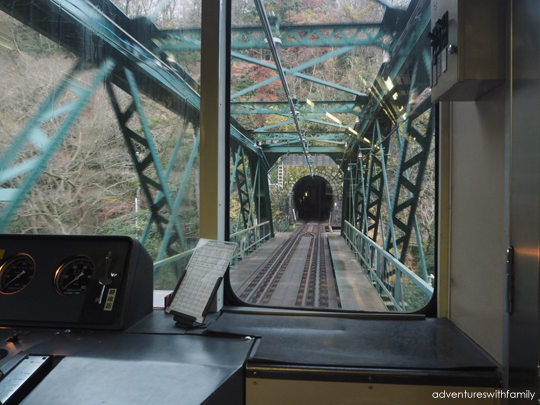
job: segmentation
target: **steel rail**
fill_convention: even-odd
[[[302,233],[304,227],[301,227],[288,239],[270,256],[236,292],[239,298],[247,302],[250,302],[260,288],[268,274],[274,271],[276,266],[283,261],[285,257],[299,237]]]

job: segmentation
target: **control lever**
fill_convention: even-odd
[[[105,290],[107,285],[109,285],[112,283],[112,279],[110,277],[111,273],[110,272],[110,266],[112,262],[112,258],[113,252],[109,251],[105,259],[105,263],[104,270],[100,275],[98,279],[98,281],[102,286],[101,292],[98,300],[97,300],[99,305],[101,305],[103,300]]]
[[[112,261],[112,257],[113,253],[109,251],[108,254],[105,259],[105,264],[104,271],[101,275],[98,280],[100,284],[105,286],[110,284],[112,283],[112,279],[110,277],[110,265]]]

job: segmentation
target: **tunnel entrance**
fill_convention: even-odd
[[[298,214],[298,220],[318,222],[328,220],[331,211],[333,200],[333,191],[329,182],[321,176],[307,176],[302,178],[294,185],[293,190],[294,205]]]

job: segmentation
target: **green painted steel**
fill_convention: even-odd
[[[389,116],[395,124],[400,114],[397,103],[392,101],[391,97],[395,91],[388,89],[384,82],[394,83],[401,77],[409,76],[408,70],[415,59],[420,55],[428,72],[430,64],[426,65],[427,55],[430,51],[426,38],[431,26],[431,12],[426,0],[411,1],[411,6],[417,7],[416,12],[409,22],[391,50],[391,60],[384,67],[373,84],[371,92],[372,96],[365,108],[363,118],[355,128],[359,135],[351,138],[351,149],[357,147],[365,133],[369,132],[375,118],[384,107],[386,108],[385,115]],[[429,86],[429,74],[424,85]]]
[[[277,147],[262,145],[262,148],[265,154],[284,154],[289,153],[294,154],[298,154],[302,153],[302,147],[298,146],[287,146]],[[344,147],[336,146],[310,146],[309,150],[311,154],[336,154],[343,153],[345,149]]]
[[[371,279],[377,286],[377,290],[383,292],[384,296],[391,300],[398,311],[405,311],[414,306],[404,297],[396,297],[395,293],[388,288],[388,284],[385,280],[383,275],[380,269],[390,269],[400,279],[405,278],[414,286],[417,291],[424,296],[425,300],[429,300],[433,294],[434,288],[392,255],[366,235],[358,230],[349,222],[345,220],[345,228],[343,234],[349,244],[359,260],[367,270],[368,274]]]
[[[240,163],[240,159],[242,147],[240,144],[234,154],[231,154],[231,158],[234,158],[234,161],[233,170],[230,177],[229,188],[229,196],[231,196],[232,195],[235,183],[236,176],[236,172]]]
[[[303,101],[295,103],[296,111],[302,114],[309,113],[320,113],[324,114],[327,112],[333,114],[348,114],[361,115],[361,104],[356,101],[335,101],[321,102],[323,101],[309,102]],[[290,116],[290,110],[287,103],[283,102],[231,102],[231,114],[276,114]]]
[[[311,137],[306,137],[306,142],[319,142],[318,146],[322,146],[323,143],[329,145],[327,146],[338,145],[345,146],[346,142],[342,140],[334,140],[328,139],[324,137],[319,137],[313,136]],[[272,147],[291,146],[297,146],[300,144],[298,140],[294,141],[287,139],[281,142],[277,141],[272,143]],[[343,137],[338,138],[342,139]]]
[[[249,167],[243,148],[240,146],[237,151],[235,159],[235,183],[237,187],[238,194],[240,205],[240,214],[239,214],[235,232],[237,232],[242,229],[246,229],[253,225],[253,200],[251,188],[256,180],[251,178]]]
[[[107,82],[107,90],[125,140],[127,148],[139,177],[141,188],[148,202],[151,213],[149,221],[154,224],[169,255],[175,255],[188,249],[179,220],[173,208],[174,203],[163,167],[141,101],[138,87],[133,74],[129,69],[124,68],[124,74],[130,90],[128,94],[132,97],[131,104],[123,112],[111,84]],[[143,130],[141,135],[127,125],[133,114],[138,114],[138,120]],[[174,226],[174,234],[165,241],[165,235],[169,222]],[[147,227],[141,238],[141,243],[145,244],[149,231]],[[154,194],[158,194],[154,200]],[[179,245],[174,244],[179,241]]]
[[[368,96],[365,93],[333,83],[320,79],[316,78],[312,76],[297,72],[290,72],[289,69],[283,69],[286,74],[295,76],[299,78],[342,91],[356,96],[357,97],[364,98]],[[277,69],[275,65],[259,59],[253,58],[243,54],[236,52],[232,52],[231,55],[234,58],[252,63],[261,66],[274,70]]]
[[[237,186],[240,202],[241,238],[248,252],[273,235],[268,174],[272,164],[284,155],[305,152],[329,155],[345,170],[351,169],[344,178],[344,233],[361,261],[366,264],[379,292],[387,295],[398,310],[409,310],[407,290],[413,288],[426,296],[432,293],[424,258],[420,252],[421,276],[403,266],[411,240],[415,236],[421,250],[421,236],[415,216],[422,190],[423,180],[434,131],[434,120],[429,97],[413,107],[402,102],[426,87],[429,76],[430,56],[425,36],[430,26],[428,1],[413,0],[407,12],[388,7],[381,23],[284,26],[273,20],[272,32],[264,33],[261,27],[233,28],[232,49],[269,48],[268,38],[273,35],[283,47],[324,47],[335,48],[323,55],[290,69],[245,55],[241,51],[233,52],[233,57],[328,87],[342,91],[353,100],[308,102],[292,100],[287,103],[240,102],[231,104],[231,114],[276,114],[292,119],[248,131],[231,118],[231,147],[236,151],[230,188]],[[61,16],[72,29],[91,33],[104,42],[113,58],[123,63],[112,71],[113,61],[103,61],[101,70],[90,89],[80,89],[67,77],[62,89],[57,89],[0,162],[0,179],[5,187],[0,190],[0,199],[5,200],[0,226],[4,228],[25,195],[96,89],[110,76],[106,86],[152,213],[141,239],[146,240],[152,226],[156,225],[162,240],[157,259],[158,267],[188,257],[189,252],[178,217],[184,191],[197,154],[199,138],[195,142],[178,193],[172,195],[169,176],[181,144],[180,136],[165,171],[159,158],[140,98],[139,92],[183,115],[188,114],[187,120],[197,127],[200,107],[198,85],[179,64],[165,64],[161,61],[162,51],[177,49],[200,49],[200,30],[159,31],[157,46],[153,41],[126,40],[131,22],[126,16],[115,22],[86,1],[39,0],[39,5],[49,4],[51,12]],[[390,60],[381,71],[369,95],[300,72],[365,45],[378,46],[389,51]],[[352,115],[358,119],[354,129],[321,119],[327,113]],[[280,131],[281,127],[303,121],[317,124],[318,132],[309,133]],[[65,117],[63,126],[54,135],[47,135],[40,125],[58,116]],[[132,96],[132,104],[122,111],[112,89],[113,84]],[[281,78],[276,76],[232,94],[232,99],[247,95]],[[58,97],[57,91],[70,91],[77,96],[77,102],[54,105],[49,101]],[[37,155],[16,164],[14,160],[27,144],[35,145]],[[392,177],[387,155],[394,144],[398,145],[399,162]],[[128,127],[128,119],[137,114],[143,131],[139,133]],[[412,16],[406,26],[401,25],[405,15]],[[65,42],[67,49],[74,50],[73,44]],[[15,180],[19,183],[17,189],[10,186]],[[41,32],[45,28],[32,22]],[[399,33],[399,39],[394,41],[394,32]],[[390,7],[386,0],[376,0]],[[387,82],[393,83],[393,90],[388,88]]]
[[[284,73],[285,75],[289,75],[297,73],[333,58],[347,53],[351,51],[356,48],[353,46],[345,46],[332,51],[311,60],[291,69],[287,69]],[[280,79],[279,75],[270,78],[261,82],[248,87],[242,90],[231,95],[231,100],[247,94]]]
[[[419,0],[412,6],[417,6],[409,23],[391,53],[391,59],[381,71],[372,89],[371,94],[355,129],[359,135],[350,134],[346,156],[341,168],[347,168],[352,176],[348,183],[347,202],[349,220],[344,223],[346,237],[355,251],[370,273],[377,290],[394,310],[404,311],[416,309],[420,303],[428,301],[432,291],[422,245],[422,237],[416,217],[416,212],[422,193],[423,181],[434,134],[434,117],[429,96],[424,90],[429,86],[429,67],[426,56],[429,49],[424,37],[430,27],[428,2]],[[418,253],[418,264],[413,277],[406,271],[396,266],[394,262],[405,263],[409,261],[409,246],[414,234],[417,243]],[[389,153],[393,156],[391,165],[388,159]],[[418,101],[419,93],[423,99]]]
[[[270,221],[267,221],[231,234],[229,240],[237,243],[237,248],[231,261],[231,265],[236,265],[242,260],[246,258],[263,244],[265,243],[274,237],[272,229],[272,225]]]
[[[271,141],[272,143],[275,141],[298,141],[298,137],[297,137],[295,132],[259,132],[254,134],[253,139],[257,142],[262,142]],[[346,132],[308,132],[305,134],[305,138],[312,141],[341,141],[346,134]]]
[[[272,29],[264,6],[261,0],[254,0],[255,6],[264,30],[266,39],[279,76],[286,99],[290,109],[290,113],[293,119],[297,133],[303,149],[303,153],[311,174],[313,173],[312,162],[304,144],[303,134],[304,132],[301,128],[298,119],[298,115],[283,68],[277,48],[276,42],[273,37]]]
[[[404,261],[406,256],[411,237],[412,231],[414,228],[415,216],[422,187],[422,183],[427,163],[430,148],[434,133],[434,114],[432,109],[429,114],[428,126],[426,130],[423,134],[411,125],[407,134],[402,137],[401,150],[402,162],[397,171],[396,188],[394,195],[394,203],[392,212],[393,222],[403,233],[394,243],[399,247],[395,251],[400,260]],[[421,148],[414,155],[406,158],[409,154],[409,150],[410,142],[414,142]],[[416,165],[414,178],[409,174],[411,170]]]
[[[69,40],[69,36],[55,35],[50,32],[48,24],[42,25],[43,20],[32,18],[35,12],[46,10],[52,14],[50,20],[56,20],[60,26],[67,27],[75,32],[91,33],[101,40],[109,53],[117,60],[122,60],[122,66],[114,71],[111,76],[111,82],[128,93],[132,93],[131,89],[136,88],[151,98],[178,113],[197,126],[200,106],[200,98],[197,92],[198,86],[179,64],[164,65],[153,51],[160,51],[150,42],[142,44],[124,30],[132,24],[126,16],[115,22],[104,14],[112,8],[115,18],[123,15],[112,3],[100,11],[87,2],[76,0],[65,2],[57,0],[41,0],[28,4],[22,5],[24,13],[17,9],[19,19],[73,51],[79,51]],[[21,176],[25,173],[32,172],[30,180],[25,187],[29,189],[32,183],[40,172],[40,168],[53,152],[54,148],[47,144],[45,137],[38,127],[22,137],[24,145],[25,137],[42,145],[45,150],[44,159],[38,156],[10,169],[8,159],[4,159],[2,173],[11,177]],[[171,206],[171,200],[162,191],[163,187],[160,181],[153,182],[147,176],[141,175],[140,181],[152,189],[158,190],[159,198],[154,202],[149,194],[145,195],[155,212],[148,223],[161,222],[159,229],[163,230],[168,220],[155,215],[167,199],[167,206]],[[0,189],[0,198],[11,200],[4,216],[3,228],[11,220],[17,207],[28,189]],[[69,112],[72,117],[56,136],[58,140],[65,136],[74,118],[83,106],[83,101],[72,104],[66,104],[55,109],[45,104],[44,110],[51,115]],[[246,137],[241,129],[231,125],[231,136],[257,155],[263,166],[269,169],[268,162],[259,147]],[[67,77],[65,87],[73,92],[77,91],[75,84],[76,70]],[[40,111],[30,124],[30,128],[37,127],[48,118]],[[172,241],[164,241],[166,246],[173,244],[175,239],[183,239],[180,228],[175,223],[175,230]],[[139,143],[152,142],[152,134],[145,141],[133,136],[130,142]],[[126,80],[123,67],[129,69],[132,73],[131,84]],[[143,169],[146,164],[155,164],[159,161],[152,158],[141,163],[139,167]],[[55,100],[65,88],[52,92],[49,100]],[[90,98],[95,90],[87,92],[82,85],[80,91]],[[160,177],[165,183],[168,177],[166,173],[161,172]],[[142,236],[143,241],[147,238],[149,226]],[[122,114],[132,115],[134,111],[126,111]],[[104,83],[102,77],[97,83]],[[14,144],[14,150],[21,146]],[[9,156],[17,156],[15,151]],[[122,38],[130,38],[129,42]],[[166,232],[162,232],[166,240]],[[120,120],[125,122],[124,117]]]
[[[253,159],[248,156],[242,145],[238,145],[233,156],[234,164],[230,182],[230,195],[233,195],[233,190],[236,186],[240,208],[238,218],[233,234],[237,235],[243,229],[260,229],[258,228],[253,228],[256,224],[267,223],[265,230],[270,236],[265,236],[255,244],[256,246],[274,236],[271,211],[270,208],[270,198],[268,182],[268,172],[262,167],[262,162],[252,155]],[[259,231],[248,233],[248,242],[254,238]],[[250,247],[254,244],[248,243]],[[246,243],[245,239],[241,243]]]
[[[252,178],[251,190],[250,199],[252,203],[252,211],[250,212],[251,218],[251,223],[256,223],[254,222],[261,223],[261,195],[260,191],[261,187],[261,180],[260,163],[257,161],[250,164],[251,167],[250,170],[253,173]],[[254,212],[256,215],[256,221],[254,221]]]
[[[270,170],[270,165],[260,147],[257,145],[243,133],[239,130],[237,125],[230,125],[230,134],[234,141],[238,143],[248,150],[258,158],[266,171]]]
[[[280,47],[331,47],[354,46],[377,46],[388,50],[388,41],[386,27],[383,23],[350,23],[348,24],[333,24],[301,25],[273,27],[274,36],[279,39]],[[200,29],[196,28],[174,30],[164,30],[160,39],[162,49],[171,51],[186,50],[200,50]],[[231,49],[269,48],[262,26],[256,27],[232,27]]]
[[[357,200],[356,205],[355,216],[350,221],[360,230],[365,234],[370,236],[376,242],[380,235],[383,247],[385,244],[385,238],[384,227],[380,226],[381,222],[382,206],[386,181],[384,181],[386,170],[385,164],[386,156],[382,151],[388,148],[388,140],[383,142],[378,151],[372,151],[371,148],[367,148],[359,153],[359,159],[357,171],[358,175],[357,184],[361,187],[356,189]],[[378,139],[377,127],[374,127],[372,136],[370,138],[370,144],[376,144]],[[363,161],[361,153],[368,149],[370,152],[366,161]]]
[[[5,231],[25,197],[37,181],[39,176],[56,150],[57,150],[98,87],[109,77],[115,65],[113,59],[106,59],[99,68],[90,86],[77,80],[77,76],[81,73],[82,60],[78,62],[74,69],[65,76],[60,85],[55,88],[28,125],[16,138],[11,146],[5,153],[0,162],[0,185],[2,186],[1,201],[6,202],[0,214],[0,231]],[[46,124],[55,118],[60,121],[55,132],[47,134]],[[35,149],[32,154],[21,162],[16,160],[24,152],[28,152],[27,148]],[[68,95],[77,97],[76,101],[65,101],[61,106],[58,102]]]
[[[385,246],[389,252],[392,248],[397,253],[397,246],[395,234],[394,219],[395,218],[392,214],[393,210],[393,199],[396,194],[390,194],[390,187],[388,179],[388,174],[385,156],[385,150],[381,147],[374,150],[372,154],[377,155],[381,165],[381,173],[383,181],[383,193],[386,199],[386,207],[389,213],[387,220],[387,229],[386,233],[387,237]],[[382,144],[382,139],[379,120],[376,120],[375,125],[377,136],[378,144]],[[396,257],[397,254],[393,253]]]
[[[417,207],[428,154],[430,149],[433,130],[432,115],[430,114],[428,127],[425,133],[426,139],[422,139],[422,135],[417,135],[417,131],[412,126],[413,117],[405,121],[403,130],[397,129],[398,142],[400,147],[400,156],[395,183],[395,188],[391,205],[390,224],[396,223],[404,234],[397,241],[393,241],[392,247],[401,260],[405,260],[411,236],[411,232],[414,227],[417,240],[423,279],[427,281],[428,277],[425,259],[423,252],[421,235],[415,213]],[[409,139],[418,140],[417,136],[421,137],[418,143],[422,148],[420,152],[411,157],[407,158],[408,153]],[[410,94],[414,91],[416,84],[416,78],[421,61],[417,59],[411,75]],[[409,168],[419,163],[414,184],[411,180]],[[400,198],[400,193],[407,193],[408,199],[398,205]],[[412,104],[408,103],[406,111],[407,116],[411,115]],[[398,217],[408,213],[408,218],[404,221]],[[401,194],[401,200],[405,200],[405,196]],[[421,114],[416,111],[416,118]],[[395,234],[391,234],[392,238],[395,238]],[[401,253],[398,249],[397,244],[401,249]]]
[[[254,134],[257,133],[267,132],[270,129],[278,128],[287,125],[292,124],[295,122],[292,120],[288,120],[286,121],[261,127],[254,130],[253,131]],[[311,114],[307,116],[303,116],[298,117],[298,120],[301,121],[311,119],[325,115],[322,113],[317,113],[315,114]]]
[[[267,134],[257,134],[253,137],[255,141],[273,148],[282,147],[300,146],[300,141],[296,135],[297,134],[283,133],[269,133]],[[335,133],[306,133],[304,137],[306,144],[309,145],[316,141],[318,146],[329,145],[327,146],[338,145],[345,146],[346,142],[342,140],[346,136],[344,132],[337,132]]]
[[[194,166],[195,160],[199,152],[200,140],[200,131],[198,131],[190,156],[186,165],[180,187],[177,193],[172,211],[174,213],[179,213],[181,205],[192,170]],[[174,225],[174,221],[169,221],[166,229],[158,255],[156,260],[160,260],[165,256],[166,250],[169,245],[171,237],[173,233]],[[176,150],[172,156],[170,162],[171,169],[176,159]],[[168,180],[169,176],[170,170],[168,170],[166,177]],[[150,223],[151,218],[149,218]]]

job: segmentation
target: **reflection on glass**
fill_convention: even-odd
[[[0,152],[3,156],[0,172],[4,173],[0,209],[2,231],[15,233],[122,234],[140,239],[156,261],[155,288],[173,289],[192,248],[198,240],[198,179],[200,43],[196,39],[200,35],[201,1],[131,1],[63,2],[60,11],[53,7],[47,15],[33,3],[3,10],[0,14],[0,86],[2,97],[0,116]],[[196,32],[192,41],[183,41],[185,28]]]

